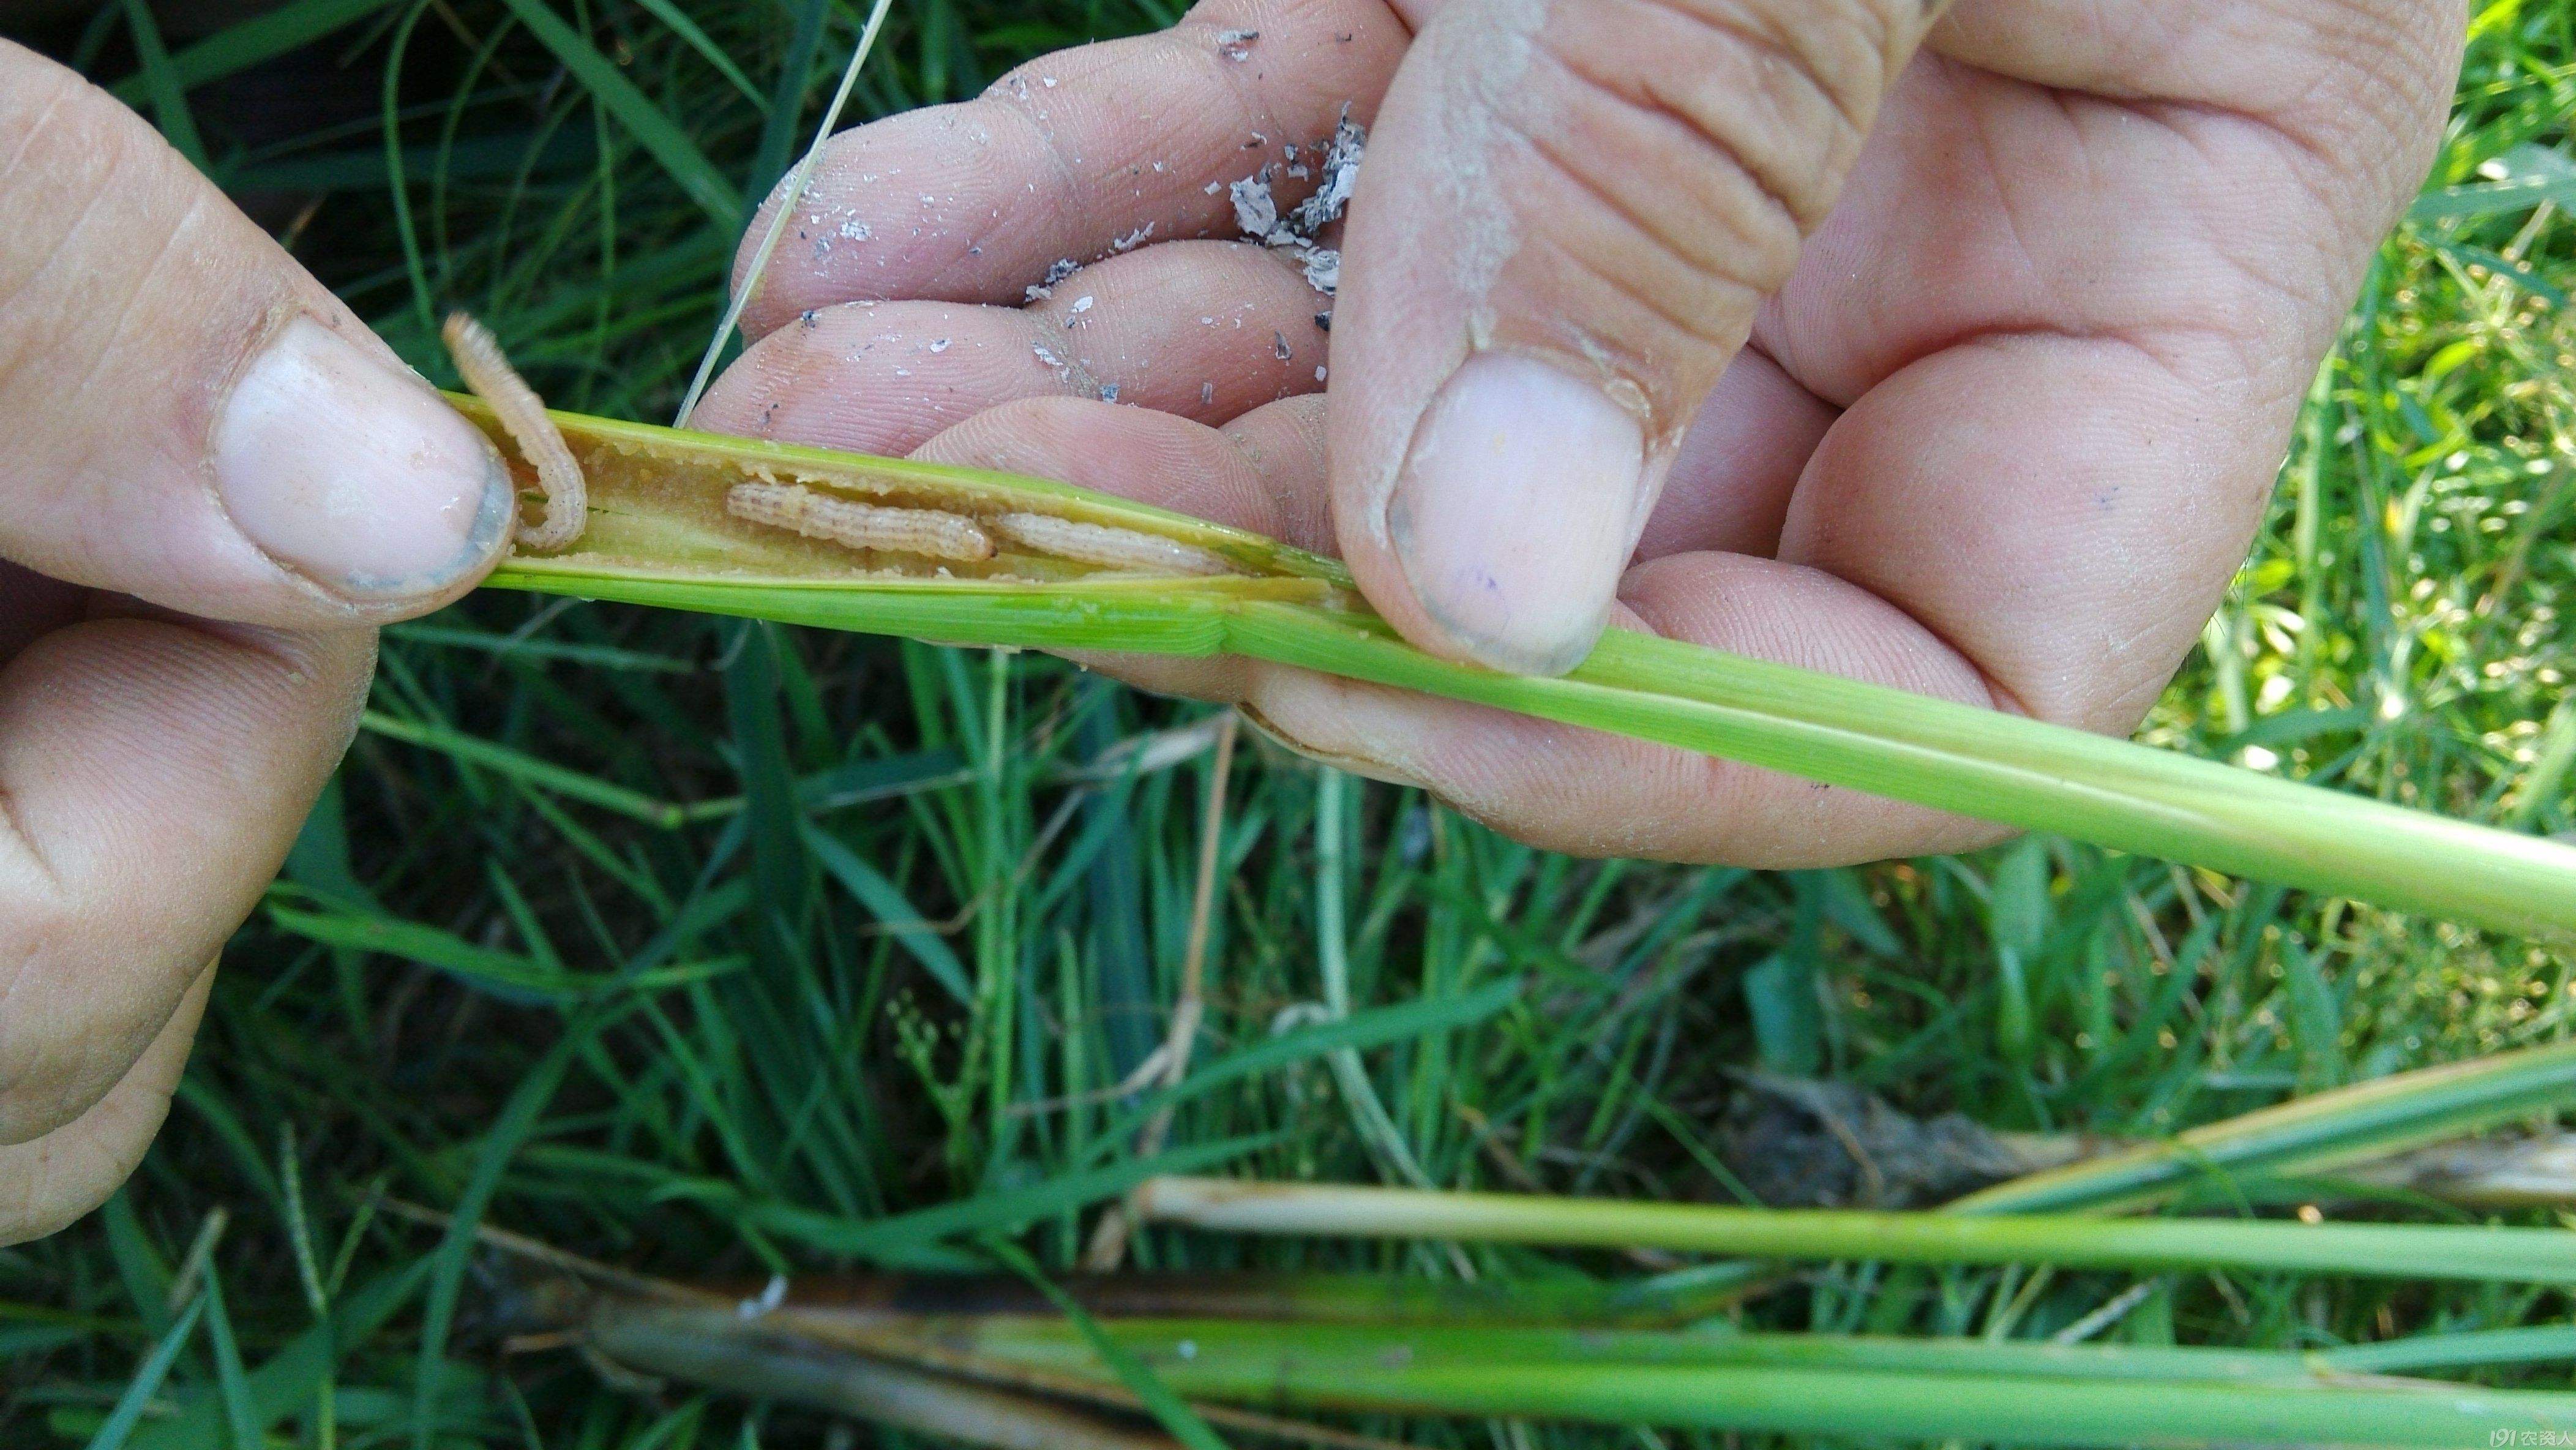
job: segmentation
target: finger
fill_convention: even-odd
[[[815,310],[755,343],[716,383],[691,418],[695,427],[877,454],[907,453],[939,432],[1007,401],[1049,395],[1113,401],[1215,422],[1287,395],[1323,388],[1327,337],[1315,293],[1298,270],[1264,247],[1232,243],[1174,243],[1111,259],[1065,278],[1052,296],[1026,309],[931,302],[849,304]]]
[[[373,634],[361,630],[308,634],[197,626],[156,617],[104,617],[60,629],[29,645],[0,671],[0,1143],[27,1143],[76,1120],[119,1080],[169,1020],[185,986],[253,907],[351,734],[372,660]]]
[[[183,1073],[214,979],[215,969],[211,963],[200,971],[156,1036],[116,1085],[78,1118],[30,1142],[0,1147],[0,1247],[42,1237],[68,1226],[107,1199],[135,1170],[165,1119],[171,1098]]]
[[[2448,109],[2467,7],[2406,0],[2306,0],[2250,6],[2207,0],[1961,0],[1927,42],[1933,50],[1967,64],[2061,90],[2123,100],[2172,103],[2281,125],[2321,152],[2341,151],[2362,135],[2376,142],[2355,148],[2373,160],[2407,165],[2426,106]],[[2452,63],[2424,63],[2430,57],[2453,57]]]
[[[423,612],[462,592],[499,556],[513,504],[511,487],[491,446],[140,120],[66,69],[0,41],[0,418],[0,555],[57,579],[124,593],[190,613],[274,626],[342,625]]]
[[[1756,347],[1738,353],[1702,406],[1677,449],[1672,471],[1638,540],[1637,556],[1650,559],[1674,553],[1708,550],[1772,556],[1799,477],[1838,413],[1811,393]]]
[[[1337,318],[1333,497],[1344,552],[1368,597],[1407,636],[1438,653],[1520,671],[1564,671],[1588,652],[1687,424],[1834,198],[1884,93],[1932,18],[1920,0],[1674,4],[1648,0],[1553,6],[1525,0],[1450,0],[1427,23],[1389,91],[1351,211]]]
[[[2457,9],[2352,3],[2247,6],[2122,0],[2086,20],[2047,0],[2011,7],[2027,34],[1999,24],[2005,0],[1975,0],[1932,43],[2006,74],[1946,61],[1911,72],[1828,221],[1756,333],[1819,396],[1853,404],[1815,455],[1783,532],[1781,554],[1877,589],[1973,657],[2001,690],[2040,717],[2113,731],[2130,728],[2168,678],[2245,556],[2300,406],[2384,233],[2413,195],[2440,134],[2460,29]],[[2235,63],[2237,53],[2272,57],[2297,86]]]
[[[1226,183],[1276,165],[1281,197],[1293,201],[1312,181],[1287,174],[1334,132],[1344,106],[1365,121],[1410,37],[1378,0],[1208,0],[1171,31],[1070,49],[1019,68],[972,102],[913,111],[845,133],[828,144],[743,317],[752,336],[783,326],[800,311],[843,301],[900,297],[1014,304],[1060,260],[1086,261],[1138,242],[1238,234]],[[735,285],[741,288],[779,198],[772,196],[737,255]]]
[[[2221,431],[2195,437],[2172,421],[2226,409],[2228,387],[2203,387],[2123,343],[2036,335],[1997,337],[1938,353],[1888,379],[1846,413],[1814,456],[1783,531],[1780,557],[1835,574],[1889,601],[1978,664],[2019,710],[2059,723],[2123,733],[2141,718],[2220,600],[2263,513],[2278,453]]]

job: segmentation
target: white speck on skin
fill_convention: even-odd
[[[1266,165],[1258,174],[1231,182],[1228,189],[1238,228],[1246,235],[1266,240],[1279,229],[1279,216]]]
[[[932,339],[928,345],[928,351],[934,354],[944,353],[951,345],[951,339],[944,337]]]

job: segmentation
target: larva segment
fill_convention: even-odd
[[[796,485],[749,482],[732,487],[727,496],[726,509],[736,517],[859,549],[920,555],[962,561],[980,561],[993,557],[993,539],[975,521],[963,515],[932,509],[888,507],[855,502]]]
[[[541,399],[509,364],[490,331],[466,313],[456,311],[448,316],[441,333],[459,374],[470,391],[490,407],[498,422],[534,469],[546,503],[542,522],[533,527],[520,523],[515,535],[520,544],[538,552],[565,549],[581,536],[588,516],[586,478],[562,433],[548,416]]]
[[[1204,549],[1142,532],[1033,513],[1004,513],[989,521],[991,528],[1006,539],[1040,554],[1113,568],[1182,575],[1220,575],[1238,572],[1226,561]]]

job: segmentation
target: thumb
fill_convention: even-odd
[[[355,624],[423,611],[462,591],[498,556],[513,509],[512,489],[493,449],[337,301],[130,111],[59,66],[0,41],[0,556],[65,582],[125,593],[190,614],[279,627]]]
[[[1514,671],[1559,673],[1591,648],[1683,431],[1837,194],[1883,96],[1941,8],[1940,0],[1448,0],[1422,28],[1383,105],[1347,226],[1330,409],[1333,502],[1339,541],[1366,594],[1406,636],[1434,652]]]

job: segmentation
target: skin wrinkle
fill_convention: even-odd
[[[1829,17],[1817,14],[1817,5],[1799,0],[1760,0],[1748,5],[1739,0],[1643,0],[1727,31],[1742,43],[1761,46],[1792,59],[1803,73],[1818,74],[1835,68],[1836,57],[1813,49],[1816,42],[1851,41],[1851,48],[1878,57],[1882,68],[1855,80],[1855,87],[1872,96],[1885,93],[1891,78],[1883,66],[1892,52],[1914,43],[1910,37],[1900,45],[1899,34],[1910,31],[1919,36],[1922,17],[1944,9],[1950,0],[1910,0],[1915,19],[1907,20],[1898,8],[1909,0],[1827,0],[1837,11]]]
[[[1592,256],[1560,247],[1560,254],[1586,274],[1606,283],[1649,315],[1659,318],[1676,332],[1715,350],[1732,351],[1744,342],[1736,327],[1725,322],[1747,310],[1717,298],[1708,299],[1703,316],[1684,316],[1687,310],[1660,293],[1650,293],[1642,279],[1627,275],[1633,267],[1613,267]],[[1605,211],[1633,227],[1648,245],[1664,252],[1685,274],[1702,281],[1710,290],[1736,293],[1739,304],[1767,292],[1760,280],[1728,275],[1680,252],[1663,235],[1627,211],[1586,170],[1559,153],[1552,142],[1533,136],[1527,142],[1557,176],[1597,200]],[[1665,400],[1658,413],[1697,405],[1699,397]],[[1638,384],[1651,395],[1661,390]],[[1598,362],[1589,347],[1584,354]],[[1578,327],[1569,319],[1564,326]]]
[[[6,397],[29,362],[38,360],[51,369],[64,336],[78,331],[72,320],[41,311],[33,321],[21,314],[71,291],[51,279],[57,270],[86,275],[87,265],[82,259],[95,250],[77,245],[84,230],[126,192],[118,188],[117,160],[126,154],[126,148],[110,143],[103,173],[77,178],[82,203],[57,238],[30,248],[28,238],[0,252],[0,256],[40,250],[42,258],[21,278],[0,278],[0,329],[0,339],[17,341],[16,349],[0,348],[0,397]],[[23,220],[26,208],[12,209],[12,222]],[[52,322],[54,326],[40,330],[32,322]]]
[[[49,84],[42,109],[25,127],[18,146],[13,149],[5,163],[0,163],[0,190],[15,180],[27,157],[43,139],[64,104],[87,83],[65,72],[47,70],[39,72],[39,84]],[[7,41],[0,39],[0,60],[11,47]]]
[[[1778,227],[1767,229],[1737,216],[1710,216],[1699,219],[1723,225],[1731,236],[1713,240],[1705,253],[1693,255],[1671,228],[1654,224],[1587,173],[1591,170],[1562,153],[1558,141],[1531,129],[1516,128],[1515,135],[1565,175],[1579,182],[1608,208],[1636,225],[1641,232],[1693,270],[1724,275],[1733,253],[1784,251],[1791,260],[1806,226],[1780,186],[1788,179],[1750,165],[1739,149],[1715,137],[1684,114],[1657,103],[1649,104],[1550,52],[1570,78],[1600,94],[1606,102],[1650,122],[1662,117],[1678,132],[1677,145],[1703,147],[1715,153],[1720,167],[1728,174],[1748,180]],[[1767,262],[1760,270],[1787,272],[1785,261],[1775,267]]]
[[[1760,68],[1765,75],[1784,75],[1805,87],[1834,119],[1834,133],[1820,146],[1826,176],[1847,167],[1865,135],[1888,79],[1883,67],[1846,85],[1831,85],[1823,75],[1833,62],[1812,54],[1802,54],[1757,29],[1741,25],[1731,16],[1705,12],[1689,0],[1630,0],[1674,15],[1684,23],[1720,32],[1732,45],[1771,59],[1774,64]],[[1701,110],[1666,94],[1661,73],[1650,69],[1637,82],[1645,96],[1628,98],[1631,104],[1648,104],[1672,116],[1688,133],[1717,148],[1791,217],[1799,234],[1812,230],[1829,210],[1822,197],[1833,188],[1817,188],[1779,166],[1762,164],[1741,135],[1720,135],[1721,124],[1743,125],[1748,119],[1732,107],[1744,97],[1730,91],[1724,102]],[[1551,45],[1550,53],[1574,75],[1616,95],[1625,90]],[[1764,96],[1764,119],[1784,135],[1798,135],[1806,128],[1790,121],[1785,106]],[[1803,16],[1797,34],[1808,33]],[[1884,45],[1870,49],[1883,58]]]
[[[93,351],[88,369],[63,394],[71,412],[80,412],[79,402],[99,380],[108,362],[125,351],[126,334],[143,300],[158,290],[155,285],[164,269],[181,256],[190,231],[199,224],[212,192],[193,188],[187,204],[177,221],[163,232],[158,246],[142,267],[132,270],[133,284],[115,305],[114,314],[100,331],[101,341]]]

